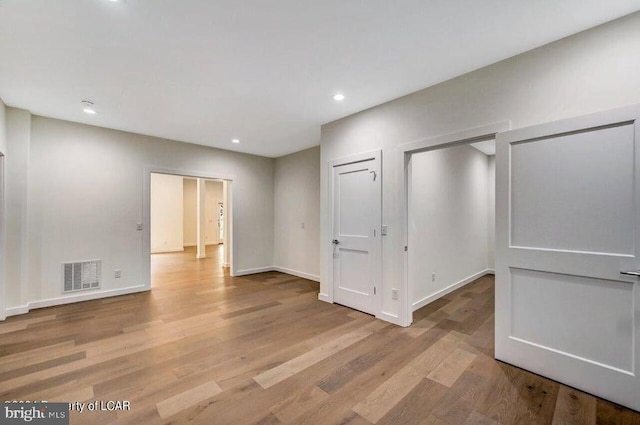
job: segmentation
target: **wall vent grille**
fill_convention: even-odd
[[[66,262],[62,264],[63,293],[80,291],[101,288],[101,260],[89,260],[91,261],[71,262]]]

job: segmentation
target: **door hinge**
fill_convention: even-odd
[[[376,287],[374,287],[373,290],[374,295],[376,295]]]
[[[404,251],[407,252],[408,252],[408,246],[404,246]]]
[[[376,237],[376,229],[374,229],[374,237]]]

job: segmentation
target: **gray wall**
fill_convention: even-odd
[[[276,159],[275,166],[275,265],[281,269],[306,277],[318,280],[320,264],[319,246],[320,206],[320,147],[316,147]]]
[[[489,209],[488,205],[489,161],[486,155],[468,144],[414,154],[411,159],[408,191],[409,207],[408,212],[409,242],[410,246],[408,276],[412,286],[412,304],[415,309],[424,306],[429,298],[455,284],[487,271],[488,267],[488,223]]]
[[[60,262],[93,259],[103,259],[103,291],[116,290],[143,284],[143,232],[137,231],[135,225],[143,220],[143,169],[150,166],[233,176],[234,228],[234,260],[237,271],[273,266],[274,191],[273,186],[274,159],[266,158],[68,122],[31,115],[27,112],[9,108],[9,153],[17,152],[16,157],[12,156],[10,164],[15,175],[7,184],[16,202],[10,205],[7,216],[12,233],[8,239],[13,257],[6,262],[12,267],[7,294],[7,308],[19,307],[34,301],[50,300],[61,296]],[[113,279],[113,269],[122,269],[122,279]],[[20,170],[14,159],[20,160]]]
[[[5,272],[6,286],[5,291],[7,308],[23,303],[26,298],[26,292],[22,288],[28,284],[30,272],[26,254],[28,247],[28,195],[31,124],[31,115],[28,111],[14,108],[7,108],[6,117],[7,129],[6,133],[5,184],[6,214],[6,243]]]
[[[383,311],[393,317],[399,313],[399,305],[391,296],[391,289],[400,285],[398,274],[398,197],[397,145],[411,141],[508,120],[517,128],[619,107],[640,102],[640,42],[640,12],[620,19],[401,98],[326,125],[322,126],[321,183],[321,243],[324,247],[331,242],[327,223],[328,161],[374,149],[383,149],[383,222],[389,226],[389,235],[383,241]],[[331,261],[326,250],[321,250],[321,292],[326,293],[327,277],[331,269]]]
[[[488,156],[488,218],[488,225],[487,229],[488,233],[488,237],[487,241],[488,245],[488,268],[495,271],[495,191],[496,187],[495,172],[495,155]]]
[[[0,100],[0,154],[5,154],[6,150],[6,107],[1,98]]]

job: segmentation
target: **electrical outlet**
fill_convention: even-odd
[[[120,269],[116,269],[114,272],[115,279],[116,278],[121,278],[121,271]]]
[[[398,300],[398,289],[392,289],[392,299],[394,300]]]
[[[381,231],[381,235],[384,236],[386,236],[388,231],[387,225],[382,225]]]
[[[305,223],[303,222],[301,222],[301,228],[304,229],[305,227]]]
[[[432,274],[432,282],[435,282],[436,280],[436,274],[434,271]]]
[[[143,224],[141,223],[137,223],[136,228],[139,231],[143,230]]]

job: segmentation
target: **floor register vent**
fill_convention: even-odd
[[[101,284],[101,260],[89,260],[91,261],[73,262],[68,262],[62,263],[63,285],[63,293],[73,292],[100,288]]]

